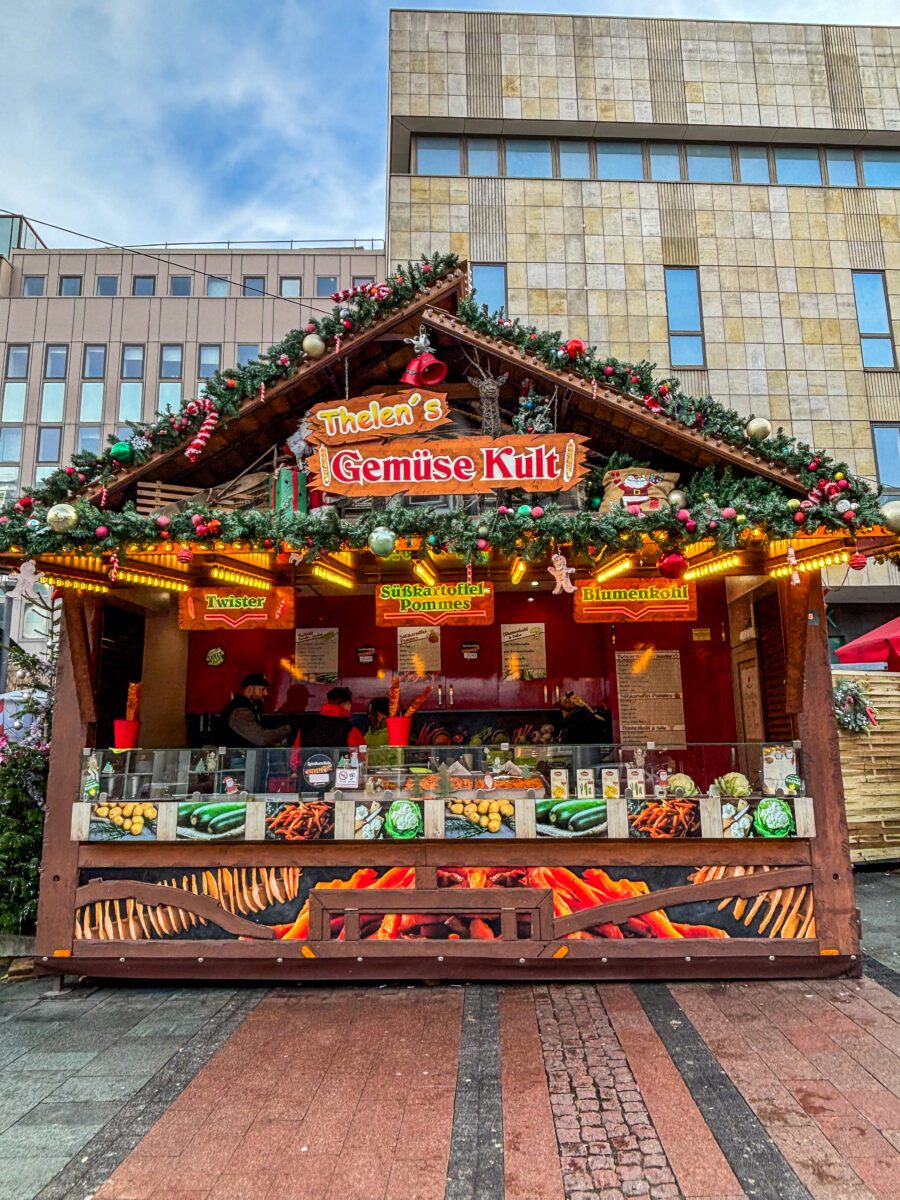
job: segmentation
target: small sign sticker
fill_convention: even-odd
[[[213,647],[208,650],[205,659],[207,665],[211,667],[218,667],[223,665],[225,661],[225,650],[221,647]]]
[[[711,628],[695,627],[692,630],[692,637],[694,642],[706,642],[711,641]]]
[[[376,656],[376,650],[374,646],[370,645],[357,646],[356,653],[359,664],[370,664],[374,663]]]
[[[302,772],[303,778],[308,787],[318,790],[324,790],[329,788],[334,777],[335,769],[334,763],[330,757],[324,754],[312,754],[303,763]]]
[[[475,661],[480,657],[481,645],[478,641],[467,641],[462,643],[461,648],[461,652],[463,659],[470,661]]]

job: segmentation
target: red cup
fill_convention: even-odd
[[[114,737],[114,748],[120,750],[134,749],[138,747],[141,724],[140,720],[115,719],[113,723]]]
[[[389,746],[404,747],[409,745],[412,721],[412,716],[388,716],[386,720]]]

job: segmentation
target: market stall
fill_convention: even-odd
[[[752,420],[588,347],[487,314],[465,297],[465,274],[452,259],[435,258],[401,269],[385,283],[336,295],[334,314],[290,335],[259,362],[216,376],[203,395],[95,457],[84,455],[0,515],[0,551],[7,565],[59,590],[64,606],[38,935],[40,969],[101,975],[291,978],[501,977],[544,978],[831,975],[858,968],[858,930],[849,865],[820,569],[897,553],[898,514],[841,465]],[[265,676],[271,685],[260,725],[279,745],[230,742],[221,715],[244,677]],[[388,709],[383,729],[366,716],[372,700]],[[315,740],[323,727],[343,730],[340,746]]]

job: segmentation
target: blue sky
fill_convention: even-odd
[[[3,56],[0,71],[0,206],[116,242],[365,237],[383,234],[389,0],[46,0],[2,0]],[[704,18],[842,22],[849,7],[839,0],[671,0],[617,1],[609,6],[577,0],[457,4],[422,1],[419,8],[616,14]],[[856,22],[897,23],[896,0],[856,0],[851,13]],[[44,231],[49,245],[74,244],[72,236]]]

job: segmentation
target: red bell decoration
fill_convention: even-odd
[[[403,339],[405,342],[412,345],[417,354],[407,366],[401,378],[401,382],[416,387],[432,387],[442,382],[447,375],[448,366],[435,357],[425,326],[421,326],[417,337]]]
[[[867,562],[866,556],[863,553],[856,551],[849,560],[849,567],[854,570],[859,571],[865,569]]]
[[[688,559],[681,552],[669,552],[660,556],[657,562],[657,569],[660,575],[669,579],[681,579],[688,568]]]

